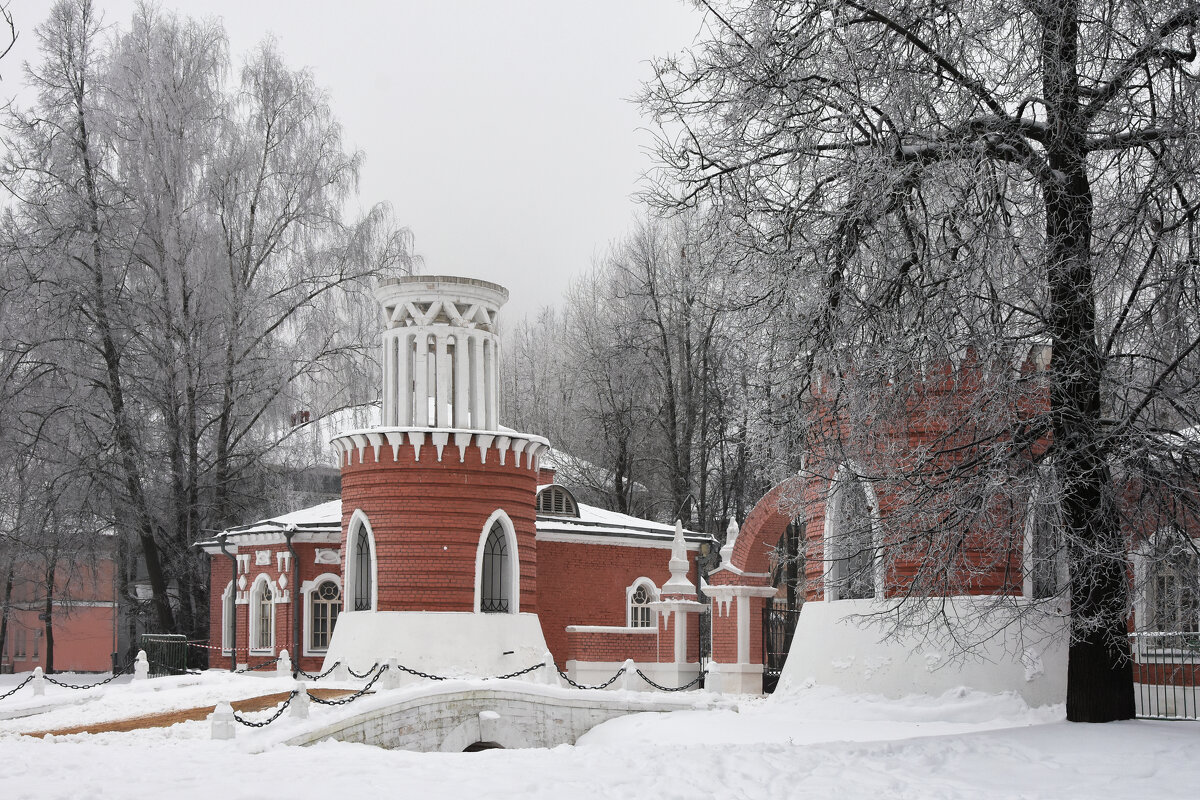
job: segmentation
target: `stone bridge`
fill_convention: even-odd
[[[376,698],[369,707],[332,722],[323,721],[303,733],[287,739],[286,744],[305,745],[328,739],[377,745],[386,748],[419,751],[459,752],[470,749],[551,747],[572,743],[597,724],[626,714],[712,708],[716,704],[729,704],[710,695],[692,692],[669,695],[622,691],[576,690],[511,682],[495,688],[472,686],[431,687],[420,693],[385,702],[386,695]]]

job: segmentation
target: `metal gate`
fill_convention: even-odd
[[[791,646],[800,611],[796,609],[776,608],[768,605],[763,608],[762,631],[764,673],[763,674],[763,692],[772,693],[775,689]]]
[[[1200,719],[1200,635],[1193,632],[1178,633],[1161,632],[1137,632],[1129,635],[1134,662],[1135,698],[1138,717],[1146,718],[1179,720],[1184,719]]]
[[[156,677],[184,674],[187,670],[188,645],[186,636],[179,634],[141,634],[140,648],[145,651],[149,667],[149,676]]]

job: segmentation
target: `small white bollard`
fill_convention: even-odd
[[[557,668],[551,653],[547,651],[544,656],[543,663],[543,670],[544,674],[543,679],[546,684],[556,686],[561,686],[561,679],[558,673]]]
[[[232,706],[228,703],[221,703],[216,706],[214,711],[209,717],[211,725],[211,740],[230,740],[235,737],[236,723],[234,718]]]
[[[387,690],[399,688],[401,679],[401,671],[398,667],[398,659],[387,659],[386,665],[387,669],[375,684],[376,690]]]
[[[139,650],[134,665],[134,669],[133,680],[143,680],[149,678],[149,665],[145,650]]]
[[[285,676],[290,676],[293,670],[289,653],[287,649],[282,649],[276,665],[276,674],[281,677]]]
[[[43,696],[45,693],[45,681],[43,669],[38,665],[33,671],[32,679],[30,683],[34,696]]]
[[[343,661],[338,661],[334,667],[332,674],[333,679],[336,681],[347,681],[350,679],[349,668],[347,664]]]
[[[297,681],[294,688],[296,694],[292,699],[289,705],[289,716],[301,719],[306,719],[309,717],[311,701],[306,689],[306,684],[302,681]]]
[[[620,690],[633,691],[638,677],[636,673],[637,667],[632,659],[626,659],[622,666],[625,671],[618,682]]]

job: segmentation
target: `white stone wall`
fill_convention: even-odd
[[[944,606],[951,617],[964,621],[962,634],[979,643],[965,659],[952,659],[949,648],[908,636],[881,640],[886,628],[864,624],[853,619],[889,607],[873,600],[811,601],[803,606],[789,654],[775,694],[787,694],[812,682],[836,686],[848,691],[874,693],[894,698],[910,694],[936,695],[961,686],[988,692],[1014,691],[1034,706],[1065,702],[1068,633],[1064,616],[1041,615],[1036,631],[1012,622],[1012,612],[996,611],[981,618],[980,609],[996,599],[961,597],[932,601]]]

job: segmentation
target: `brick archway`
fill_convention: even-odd
[[[799,477],[791,477],[778,484],[759,501],[747,516],[739,532],[730,561],[733,568],[742,573],[760,575],[770,573],[769,555],[788,525],[802,513],[804,492],[807,483]]]

